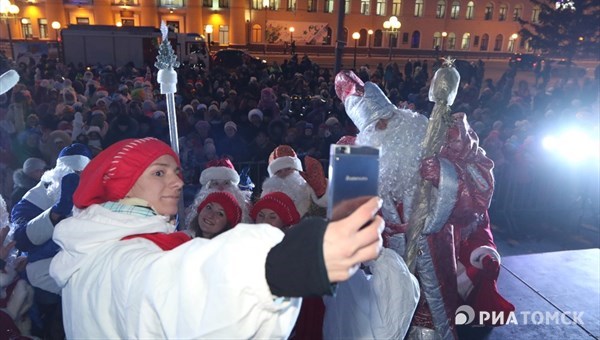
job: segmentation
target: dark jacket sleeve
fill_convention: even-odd
[[[297,225],[291,228],[285,235],[282,241],[271,249],[266,259],[266,276],[268,284],[273,295],[291,297],[301,297],[331,295],[333,290],[328,278],[323,255],[323,237],[328,223],[326,219],[312,217],[304,219]]]

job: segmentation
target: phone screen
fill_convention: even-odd
[[[379,148],[365,146],[343,145],[333,144],[330,148],[330,152],[328,192],[328,202],[327,217],[331,219],[349,215],[353,211],[347,211],[339,212],[344,206],[342,202],[364,196],[378,196],[379,160],[380,151]]]

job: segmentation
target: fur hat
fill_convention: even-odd
[[[206,169],[202,171],[199,181],[202,186],[205,186],[209,181],[214,180],[230,180],[232,184],[237,186],[240,180],[240,178],[231,161],[227,158],[218,159],[207,162]]]
[[[281,145],[276,148],[272,152],[269,157],[269,161],[268,170],[269,176],[273,176],[277,171],[287,168],[291,168],[295,169],[299,171],[303,171],[302,165],[296,153],[293,148],[287,145]]]
[[[112,145],[96,156],[84,170],[81,175],[80,183],[73,197],[74,205],[81,209],[88,207],[93,204],[98,204],[123,199],[131,189],[141,175],[151,163],[161,156],[166,155],[172,156],[180,166],[179,158],[169,145],[155,138],[143,138],[141,139],[126,139]]]
[[[269,209],[275,212],[280,218],[286,226],[297,224],[300,220],[300,215],[293,201],[289,196],[282,192],[271,192],[262,197],[253,207],[251,213],[251,217],[255,222],[259,212],[264,209]]]
[[[43,170],[45,169],[47,165],[45,161],[41,159],[33,157],[26,159],[24,163],[23,164],[23,168],[22,168],[24,173],[30,176],[36,171],[39,170]]]
[[[57,166],[61,164],[75,171],[81,171],[87,166],[90,161],[92,157],[92,153],[90,149],[85,145],[80,143],[74,143],[70,145],[63,148],[60,152],[58,156],[57,162]]]
[[[227,221],[231,227],[235,226],[241,221],[242,215],[242,211],[236,199],[233,195],[228,192],[224,191],[218,191],[209,194],[199,205],[196,211],[198,214],[208,203],[217,203],[221,205],[224,209]]]
[[[224,125],[224,129],[225,131],[228,127],[232,127],[233,128],[237,131],[237,126],[234,121],[229,121]]]
[[[248,113],[248,120],[251,120],[251,116],[255,115],[259,116],[260,120],[263,120],[263,112],[260,110],[256,108],[251,110]]]

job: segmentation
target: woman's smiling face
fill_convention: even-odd
[[[198,214],[197,219],[199,227],[202,232],[202,237],[210,239],[215,236],[221,232],[226,228],[227,224],[227,217],[223,208],[220,204],[215,202],[211,202],[202,208]]]

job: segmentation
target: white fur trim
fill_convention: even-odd
[[[67,156],[64,156],[57,159],[57,165],[62,164],[71,169],[74,171],[82,171],[87,165],[90,161],[88,157],[80,155],[71,155]]]
[[[311,198],[314,203],[320,207],[326,208],[327,206],[327,189],[326,191],[321,197],[317,197],[313,189],[311,187],[310,193],[311,191]]]
[[[233,169],[226,167],[210,167],[201,172],[199,181],[201,185],[206,185],[209,181],[218,179],[219,180],[230,180],[233,184],[237,186],[240,180],[239,174]]]
[[[473,283],[466,273],[466,269],[460,261],[457,261],[457,286],[458,292],[462,299],[465,300],[467,299],[474,287]]]
[[[14,70],[11,69],[4,73],[5,74],[0,75],[0,95],[5,93],[8,91],[18,83],[20,78],[18,73]]]
[[[487,246],[480,246],[472,251],[470,257],[470,261],[473,266],[479,269],[483,269],[482,259],[487,255],[491,256],[497,261],[501,264],[501,257],[497,250],[491,247]]]
[[[303,171],[302,165],[299,158],[297,157],[286,156],[282,156],[273,160],[268,166],[268,171],[270,176],[272,176],[278,171],[287,168],[291,168],[295,169],[299,171]]]

